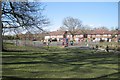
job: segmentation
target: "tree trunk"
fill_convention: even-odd
[[[2,1],[0,1],[0,67],[1,65],[0,70],[0,79],[2,76],[2,65],[1,67],[2,63],[2,26],[1,15],[2,15],[1,4]]]
[[[1,17],[2,13],[1,8],[1,0],[0,2],[0,51],[1,53],[3,49],[2,44],[2,24]]]
[[[72,35],[72,38],[74,42],[74,35]]]

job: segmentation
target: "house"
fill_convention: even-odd
[[[91,41],[95,42],[104,41],[110,42],[113,41],[118,42],[116,41],[120,40],[120,30],[116,31],[118,30],[113,30],[109,31],[111,30],[100,29],[96,29],[94,30],[87,30],[83,33],[82,31],[79,31],[75,33],[74,39],[76,42],[85,41],[90,42]],[[28,32],[25,34],[18,34],[19,38],[22,40],[33,40],[36,39],[34,40],[44,41],[48,41],[50,39],[55,40],[59,41],[58,42],[63,40],[63,37],[64,31],[56,30],[58,31],[54,31],[47,33],[43,33],[33,34]],[[70,40],[68,41],[72,40],[72,36],[68,31],[67,36],[68,39]]]
[[[109,42],[113,41],[117,42],[118,40],[118,32],[116,31],[112,31],[111,29],[111,31],[103,29],[97,29],[93,30],[88,30],[84,33],[81,31],[76,32],[75,36],[74,37],[74,38],[76,42],[80,41],[84,41],[87,40],[88,42],[93,41],[97,41],[95,42],[101,41],[105,41]],[[46,35],[45,38],[46,41],[51,38],[52,39],[57,39],[57,41],[61,41],[63,39],[63,35],[64,31],[60,31],[58,30],[56,31],[50,32],[49,35]],[[72,35],[68,32],[67,38],[70,40],[72,40]],[[86,38],[85,36],[86,34]]]

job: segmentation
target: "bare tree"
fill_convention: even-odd
[[[81,20],[80,20],[76,18],[70,17],[66,17],[63,21],[63,26],[60,28],[63,29],[68,30],[72,36],[72,37],[74,41],[74,35],[79,31],[80,31],[81,26],[82,28],[82,24]]]
[[[32,30],[31,31],[39,29],[39,30],[43,30],[42,27],[48,25],[49,23],[48,19],[44,16],[42,14],[43,9],[44,11],[44,6],[42,6],[42,3],[38,2],[2,2],[2,20],[3,28],[8,28],[6,29],[10,28],[8,29],[13,28],[18,30],[23,29],[20,31],[26,30],[30,30],[28,31]]]
[[[79,30],[81,31],[83,35],[87,35],[89,30],[90,32],[92,29],[92,27],[88,25],[82,25],[81,29]]]
[[[2,16],[1,14],[2,18],[1,16],[2,24],[2,29],[5,31],[9,31],[9,30],[14,32],[16,33],[20,33],[24,31],[35,32],[39,30],[39,31],[43,31],[43,27],[48,25],[50,23],[48,19],[43,15],[42,16],[42,12],[45,8],[45,6],[43,6],[43,4],[39,2],[2,2]]]

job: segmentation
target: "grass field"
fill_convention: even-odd
[[[8,77],[27,78],[33,79],[34,78],[97,78],[118,78],[119,73],[118,70],[118,54],[113,53],[109,52],[110,53],[104,52],[98,52],[96,53],[92,50],[81,50],[77,48],[68,48],[50,47],[49,49],[46,47],[41,48],[25,47],[15,46],[11,44],[4,44],[4,45],[8,52],[3,52],[2,54],[3,66],[2,64],[3,75],[2,73],[3,78]]]

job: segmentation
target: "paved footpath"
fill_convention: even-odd
[[[90,50],[92,49],[93,50],[91,47],[83,46],[69,46],[66,48],[75,48],[84,49],[87,50],[85,49]]]
[[[83,46],[69,46],[65,48],[78,48],[84,50],[95,50],[95,52],[106,52],[106,50],[102,48],[98,48],[98,50],[91,48],[93,47]],[[113,50],[109,50],[109,52],[120,53],[120,51]]]

